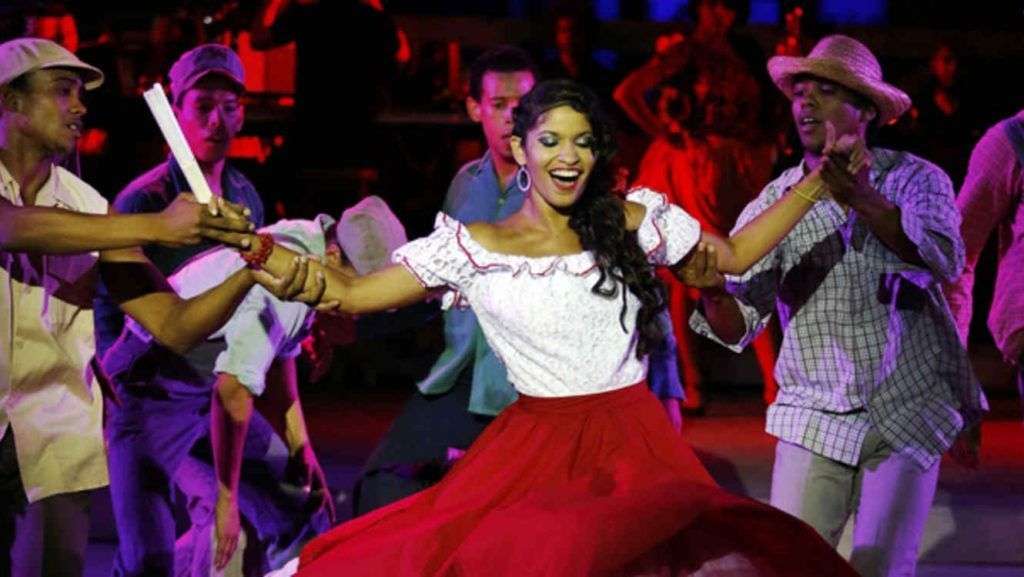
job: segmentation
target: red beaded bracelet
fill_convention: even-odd
[[[258,247],[252,247],[247,251],[240,253],[248,268],[255,270],[261,270],[263,266],[267,261],[273,249],[274,243],[273,237],[267,233],[259,233],[255,235],[255,239],[258,243]]]

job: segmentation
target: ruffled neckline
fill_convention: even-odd
[[[494,252],[484,247],[475,240],[463,223],[440,212],[435,219],[435,228],[443,228],[451,231],[458,247],[465,255],[469,263],[479,272],[511,272],[514,277],[525,273],[533,277],[548,277],[558,271],[578,276],[584,276],[596,270],[597,265],[592,253],[588,251],[564,255],[555,255],[535,257]]]

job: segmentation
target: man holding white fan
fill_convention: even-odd
[[[182,54],[172,66],[168,74],[174,116],[180,125],[184,138],[195,157],[204,179],[213,195],[249,209],[249,220],[258,228],[264,225],[264,208],[259,195],[249,180],[227,160],[228,149],[244,123],[244,110],[241,100],[244,90],[244,69],[240,58],[230,48],[215,44],[204,44]],[[153,213],[163,211],[183,192],[191,190],[183,169],[172,154],[167,159],[138,177],[119,193],[112,204],[119,213]],[[105,295],[101,287],[95,310],[97,354],[100,358],[120,333],[124,323],[124,315],[112,300]],[[164,276],[169,276],[186,261],[214,246],[210,241],[184,246],[148,245],[142,250]]]
[[[240,209],[218,198],[210,211],[183,193],[161,213],[118,215],[94,189],[56,162],[74,149],[82,131],[85,109],[81,92],[101,85],[103,74],[50,40],[19,38],[0,45],[0,305],[7,319],[0,331],[0,576],[82,575],[89,522],[89,492],[108,483],[101,431],[101,395],[90,361],[94,352],[92,302],[97,272],[102,276],[114,301],[170,349],[184,352],[223,324],[251,287],[259,281],[276,295],[316,302],[319,283],[306,283],[306,262],[294,262],[281,280],[249,269],[240,270],[218,286],[189,299],[180,299],[138,247],[150,243],[178,246],[198,243],[203,239],[245,246],[245,232],[253,228]]]

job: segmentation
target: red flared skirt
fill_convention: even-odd
[[[848,565],[810,526],[769,506],[720,490],[679,434],[670,427],[660,405],[643,383],[613,392],[569,398],[542,399],[523,396],[496,419],[442,481],[434,487],[342,525],[308,544],[301,554],[298,576],[474,577],[650,577],[857,576]]]

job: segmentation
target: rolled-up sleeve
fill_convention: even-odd
[[[956,208],[952,184],[948,176],[935,166],[923,164],[909,175],[903,185],[903,189],[897,200],[900,209],[902,229],[908,238],[917,248],[917,252],[928,268],[941,282],[952,282],[961,274],[965,261],[965,248],[960,232],[960,215]]]
[[[762,331],[769,321],[775,306],[781,269],[781,257],[780,250],[777,245],[742,275],[737,276],[727,275],[725,290],[736,299],[745,324],[745,333],[737,343],[726,343],[719,338],[700,309],[696,309],[689,320],[690,328],[699,334],[716,342],[735,352],[741,352]],[[758,216],[778,199],[781,194],[781,185],[769,184],[759,196],[744,208],[733,229],[733,234]]]

